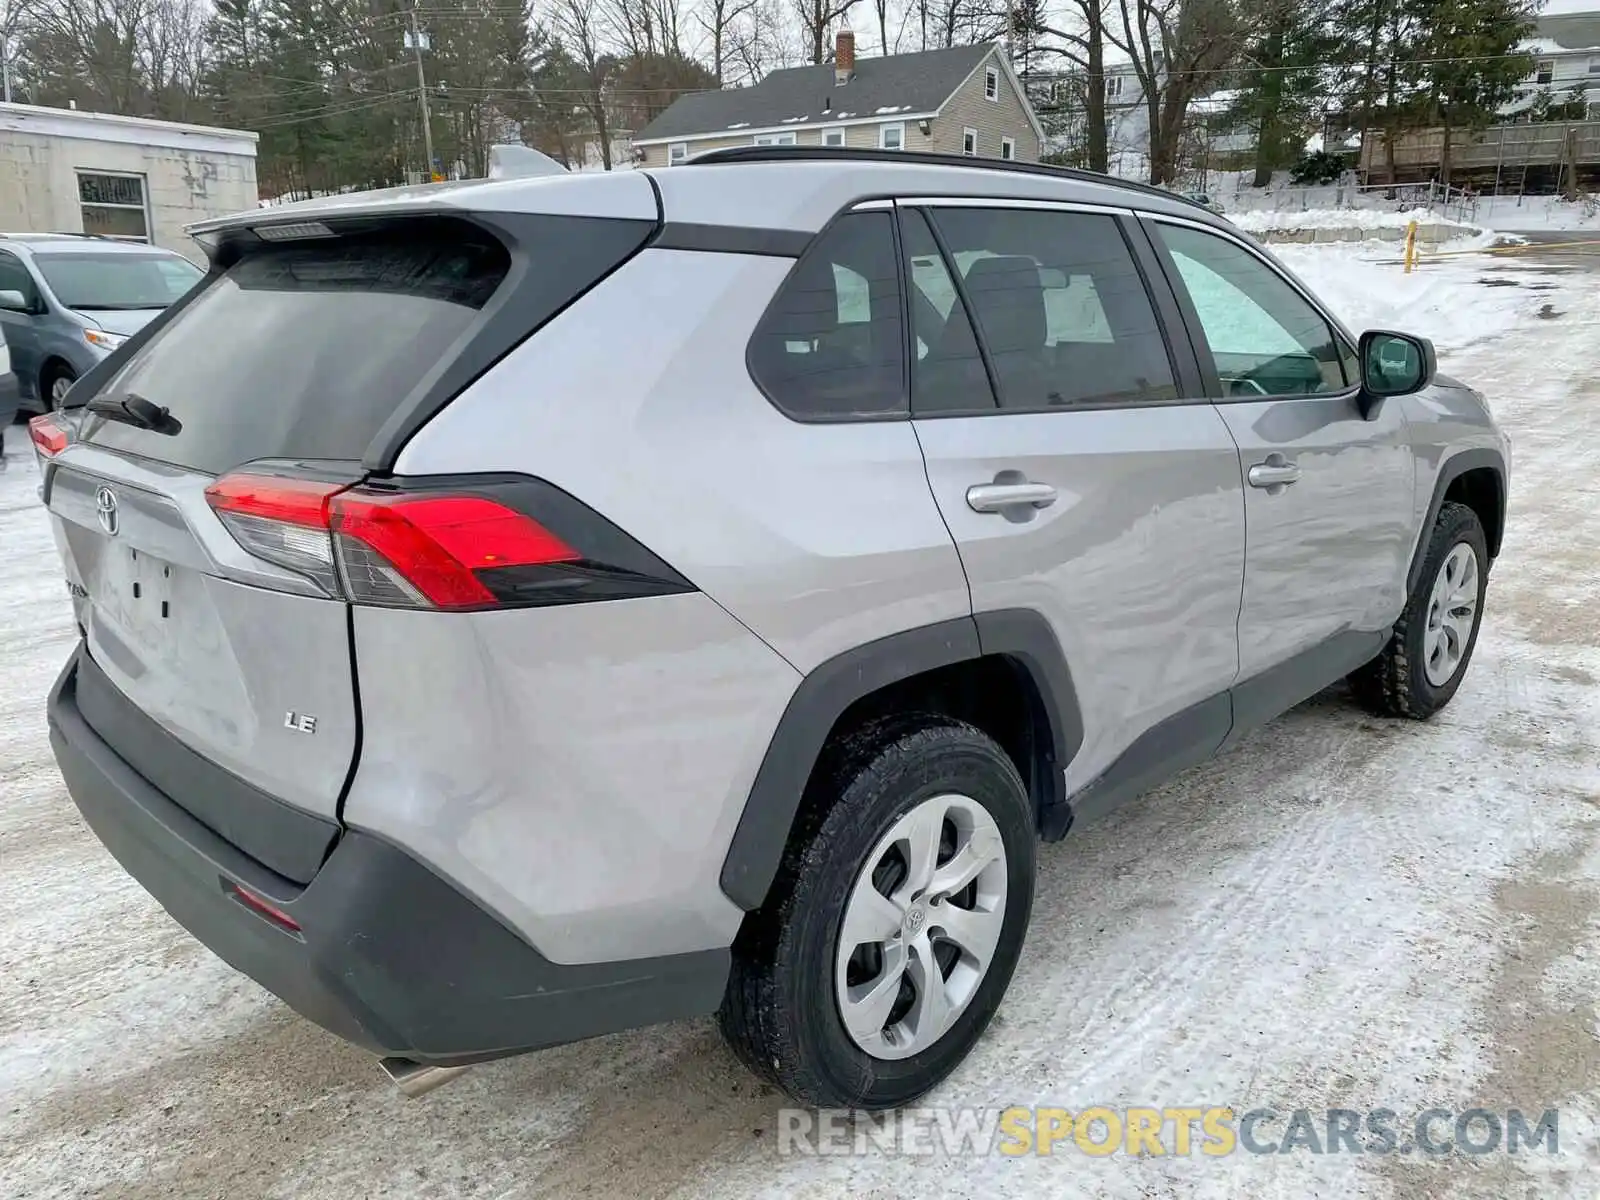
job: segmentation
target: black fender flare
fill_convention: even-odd
[[[1486,448],[1463,450],[1442,461],[1436,476],[1426,516],[1419,529],[1407,577],[1407,594],[1414,592],[1420,580],[1430,532],[1437,520],[1447,491],[1453,482],[1469,471],[1484,468],[1492,469],[1499,482],[1500,509],[1496,527],[1484,529],[1492,558],[1497,556],[1502,540],[1507,503],[1506,469],[1503,455],[1498,450]]]
[[[1006,657],[1027,674],[1040,696],[1047,736],[1038,739],[1049,761],[1042,764],[1038,783],[1041,827],[1059,837],[1069,816],[1062,772],[1082,744],[1082,716],[1064,655],[1049,622],[1031,610],[1004,610],[957,618],[899,632],[852,649],[818,665],[801,682],[782,715],[755,778],[720,872],[721,891],[744,911],[755,910],[765,899],[780,865],[809,777],[831,729],[850,705],[880,689],[928,671],[991,655]]]

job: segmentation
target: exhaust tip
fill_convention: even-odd
[[[419,1063],[403,1057],[385,1057],[380,1060],[379,1066],[400,1091],[408,1098],[417,1098],[453,1080],[468,1070],[466,1066],[436,1066]]]

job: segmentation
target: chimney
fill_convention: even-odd
[[[855,40],[854,35],[848,24],[844,22],[836,32],[835,66],[835,86],[841,86],[847,83],[853,78],[855,62]]]

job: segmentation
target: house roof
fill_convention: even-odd
[[[1555,53],[1600,49],[1600,8],[1587,13],[1569,12],[1543,15],[1537,20],[1535,37],[1529,40],[1537,44],[1534,48],[1535,53]]]
[[[632,138],[636,143],[688,137],[733,134],[746,130],[809,126],[864,119],[891,119],[897,114],[933,114],[995,49],[990,43],[875,58],[857,58],[853,77],[845,85],[836,85],[832,63],[774,71],[753,87],[685,94]]]

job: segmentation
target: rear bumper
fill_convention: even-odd
[[[311,882],[303,887],[272,873],[202,824],[120,758],[84,719],[76,701],[80,645],[49,695],[51,744],[70,794],[91,828],[124,868],[201,942],[319,1026],[375,1052],[444,1066],[485,1060],[659,1022],[713,1012],[721,1001],[730,964],[727,949],[624,962],[557,965],[402,849],[356,830],[345,831]],[[232,891],[237,884],[265,898],[301,927],[295,934],[245,906]]]

